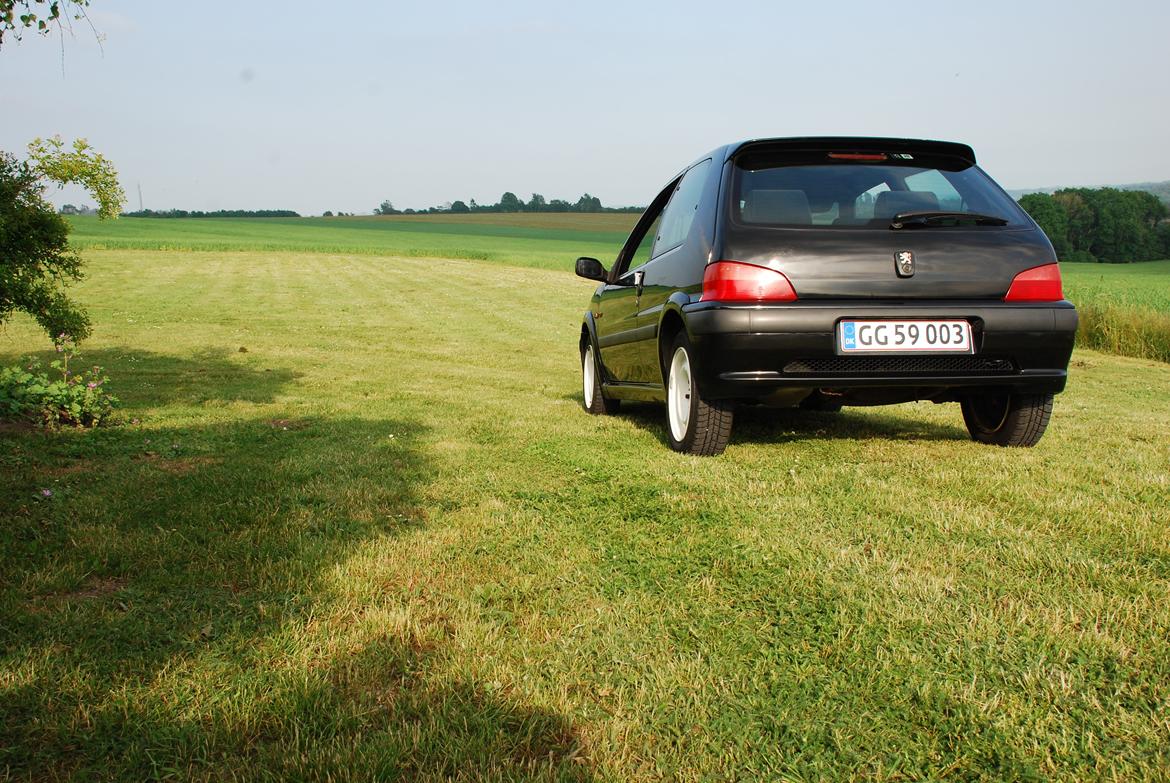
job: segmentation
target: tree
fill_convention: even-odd
[[[461,200],[457,200],[451,203],[449,212],[463,214],[470,212],[470,209],[466,203]]]
[[[1125,191],[1112,188],[1075,188],[1059,190],[1052,197],[1053,202],[1067,215],[1068,260],[1085,260],[1112,263],[1126,263],[1156,259],[1165,255],[1165,245],[1159,233],[1159,224],[1166,218],[1167,208],[1155,195],[1141,191]]]
[[[523,203],[513,192],[505,192],[502,196],[498,205],[500,212],[520,212],[523,208]]]
[[[602,206],[599,198],[594,197],[586,192],[577,202],[573,209],[578,212],[602,212]]]
[[[374,211],[374,215],[389,215],[402,214],[397,210],[395,209],[389,200],[384,200]]]
[[[1068,215],[1062,203],[1048,193],[1027,194],[1019,199],[1019,203],[1039,225],[1052,243],[1058,259],[1067,260],[1072,250],[1069,240],[1069,232]]]
[[[1063,209],[1067,216],[1068,228],[1068,241],[1073,252],[1089,260],[1091,243],[1096,230],[1095,216],[1084,196],[1086,189],[1063,189],[1053,193],[1053,198]]]
[[[546,211],[547,205],[545,197],[541,194],[533,193],[530,200],[526,206],[526,210],[532,212],[541,212]]]
[[[71,152],[65,150],[59,137],[46,141],[37,139],[29,145],[29,158],[22,162],[9,153],[0,152],[0,325],[14,312],[25,312],[31,316],[53,337],[64,335],[75,341],[83,339],[91,331],[86,314],[65,295],[64,287],[82,277],[81,259],[68,247],[69,224],[43,197],[46,182],[82,184],[97,198],[99,217],[116,218],[125,199],[112,165],[83,140],[76,141]]]
[[[67,151],[59,135],[46,140],[39,138],[33,140],[28,147],[30,165],[44,178],[59,185],[76,184],[85,187],[98,201],[98,214],[102,219],[117,218],[126,199],[124,192],[118,181],[117,174],[111,162],[99,153],[93,150],[85,139],[75,139],[71,151]]]
[[[64,20],[68,25],[70,18],[78,20],[86,17],[85,8],[89,5],[89,0],[0,0],[0,45],[3,44],[5,34],[10,33],[19,41],[23,30],[34,29],[41,34],[47,34],[53,26],[60,27]]]

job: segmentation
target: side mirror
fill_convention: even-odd
[[[606,282],[608,275],[607,271],[598,259],[587,257],[581,257],[577,259],[575,270],[577,275],[584,278],[601,282]]]

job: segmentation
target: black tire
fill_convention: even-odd
[[[1053,404],[1053,394],[1017,394],[1003,392],[967,396],[962,400],[961,407],[965,423],[972,438],[978,442],[1008,447],[1030,447],[1036,445],[1045,431],[1051,415]]]
[[[592,341],[585,341],[581,347],[582,385],[583,396],[582,401],[583,408],[588,412],[595,415],[610,415],[616,413],[620,407],[620,400],[606,398],[602,390],[601,371],[600,363],[594,355]]]
[[[716,456],[724,451],[729,440],[733,422],[734,407],[731,402],[703,400],[698,391],[693,370],[692,349],[684,331],[677,336],[666,359],[667,431],[671,447],[676,451],[697,456]]]

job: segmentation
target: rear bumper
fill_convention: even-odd
[[[762,398],[782,389],[917,389],[916,398],[929,398],[947,390],[976,387],[1007,387],[1031,393],[1057,393],[1064,389],[1078,318],[1071,303],[934,302],[926,303],[887,302],[849,303],[824,301],[758,306],[724,305],[717,302],[699,302],[683,308],[688,332],[695,347],[696,379],[705,398]],[[901,354],[838,355],[836,325],[842,318],[963,318],[971,324],[974,354],[905,355]]]

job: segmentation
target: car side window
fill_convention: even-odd
[[[658,233],[662,218],[662,214],[659,214],[641,239],[626,268],[628,270],[636,269],[649,261],[651,257],[651,250]]]
[[[630,271],[647,263],[651,257],[651,250],[659,232],[663,211],[678,183],[677,179],[657,195],[638,222],[618,257],[613,274],[614,279],[624,276]]]
[[[656,257],[683,244],[694,220],[702,193],[711,159],[707,159],[693,166],[680,180],[670,201],[662,215],[658,233],[651,254],[651,258]]]

